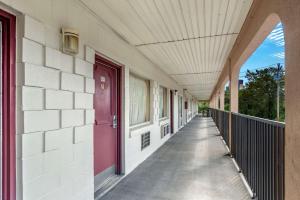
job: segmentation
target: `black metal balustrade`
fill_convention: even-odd
[[[234,113],[228,113],[228,116],[222,111],[214,109],[210,109],[210,114],[220,131],[224,139],[226,137],[230,138],[231,143],[230,148],[231,153],[238,165],[253,193],[258,200],[284,200],[284,144],[285,124],[278,122],[240,114]],[[231,116],[231,136],[222,133],[222,129],[228,130],[228,125],[230,114]],[[227,138],[227,146],[229,144]]]
[[[214,120],[214,121],[220,132],[220,133],[224,140],[228,147],[229,145],[229,117],[230,113],[229,112],[215,109],[210,109],[211,116]]]

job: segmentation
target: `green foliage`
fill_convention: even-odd
[[[198,113],[202,115],[203,117],[208,116],[208,112],[209,106],[208,102],[199,102],[198,105]]]
[[[225,95],[224,99],[225,97],[224,102],[224,110],[229,111],[230,111],[230,92],[229,87],[226,87],[225,91]]]
[[[209,107],[208,102],[199,102],[198,107],[198,113],[206,112],[207,111]]]
[[[239,91],[239,112],[245,114],[253,116],[275,120],[277,111],[277,76],[280,84],[280,121],[284,121],[285,117],[284,98],[284,70],[281,66],[278,71],[278,67],[270,67],[268,68],[254,71],[254,72],[248,70],[246,74],[248,81],[245,86],[245,88]]]

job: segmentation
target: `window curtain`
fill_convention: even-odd
[[[164,115],[164,109],[163,111],[164,107],[163,109],[164,105],[164,99],[163,101],[164,94],[163,96],[164,91],[163,87],[160,87],[159,90],[159,116],[161,119]]]
[[[167,89],[163,87],[160,86],[159,91],[159,117],[162,118],[167,116],[167,109],[168,105],[167,100]]]
[[[131,74],[130,77],[129,83],[130,91],[130,125],[134,125],[145,122],[149,121],[150,117],[149,116],[150,104],[150,81],[137,77],[136,76]]]

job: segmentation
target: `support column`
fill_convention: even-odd
[[[211,109],[213,105],[212,102],[213,102],[212,97],[209,101],[209,106]]]
[[[285,142],[285,200],[292,200],[299,199],[300,195],[300,158],[299,154],[300,150],[300,122],[300,78],[300,70],[299,66],[300,60],[300,50],[299,46],[300,42],[300,27],[297,19],[300,19],[300,5],[299,1],[295,0],[289,0],[282,3],[284,6],[284,13],[281,17],[283,23],[285,35],[286,54],[286,73],[285,82],[286,80],[285,88],[286,94],[285,99],[286,113],[286,117]]]
[[[230,100],[230,104],[229,127],[229,148],[232,153],[232,141],[231,143],[232,137],[232,112],[238,112],[238,74],[232,70],[232,67],[231,58],[229,58],[229,86]],[[239,71],[238,69],[237,71]]]
[[[233,112],[238,113],[239,104],[238,99],[238,86],[239,78],[238,80],[239,74],[239,70],[236,70],[231,72],[230,81],[229,88],[230,86],[230,111]]]
[[[219,98],[218,91],[215,95],[215,108],[218,109],[219,109]]]
[[[220,89],[220,109],[223,110],[224,110],[225,106],[224,103],[225,105],[225,92],[223,84]]]

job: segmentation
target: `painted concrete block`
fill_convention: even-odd
[[[60,118],[59,111],[57,110],[44,110],[42,111],[24,111],[24,131],[25,133],[41,131],[54,130],[59,128],[60,124]]]
[[[25,110],[42,110],[44,107],[44,93],[42,88],[30,87],[23,86],[22,89],[22,109]]]
[[[90,63],[79,58],[75,58],[75,73],[78,74],[83,75],[83,76],[92,78],[93,76],[93,64]]]
[[[95,81],[94,79],[86,78],[85,79],[85,91],[86,93],[90,93],[94,94],[95,92]]]
[[[29,158],[22,159],[22,177],[23,181],[25,184],[29,182],[30,182],[43,174],[43,155],[42,153],[40,154],[36,154],[38,155],[27,157]]]
[[[34,132],[36,133],[32,133],[22,134],[22,156],[23,158],[29,156],[31,156],[37,154],[41,154],[43,151],[43,132]]]
[[[39,87],[55,89],[59,89],[60,80],[59,77],[59,71],[57,70],[52,69],[36,65],[28,64],[26,62],[25,67],[25,78],[24,76],[25,81],[25,85],[30,86],[35,86]]]
[[[23,42],[22,57],[22,61],[26,63],[29,63],[39,65],[43,65],[44,63],[44,47],[40,44],[25,38],[23,38]]]
[[[27,15],[25,15],[24,20],[25,25],[24,26],[24,35],[25,37],[42,44],[45,44],[45,29],[44,25],[40,22],[32,18]]]
[[[61,53],[61,66],[62,66],[61,70],[66,72],[73,73],[74,69],[74,60],[73,56],[68,55],[63,53]]]
[[[59,51],[58,50],[47,47],[46,46],[45,53],[45,64],[46,66],[61,70],[61,71],[68,72],[72,73],[73,69],[73,57],[69,55],[64,54]]]
[[[62,159],[61,161],[60,151],[58,150],[51,150],[53,151],[48,151],[43,154],[44,160],[44,172],[47,173],[55,173],[59,172],[61,165]]]
[[[72,109],[73,107],[73,93],[68,91],[54,90],[46,90],[45,93],[46,105],[46,109]]]
[[[83,92],[84,90],[84,77],[83,77],[79,75],[72,74],[66,73],[61,73],[61,89],[64,90],[74,91],[79,92]]]
[[[83,93],[75,93],[75,108],[78,109],[82,108],[83,109],[92,109],[93,107],[93,94]]]
[[[69,165],[74,161],[74,157],[73,146],[72,144],[73,144],[73,131],[72,134],[72,139],[71,143],[72,143],[71,145],[65,145],[60,148],[60,152],[62,163],[62,165]],[[62,173],[64,173],[63,170]]]
[[[45,174],[30,182],[23,185],[23,200],[27,200],[40,199],[48,193],[50,192],[48,191],[54,191],[60,187],[60,177],[58,174],[50,173],[45,173]]]
[[[49,131],[45,132],[45,151],[49,151],[62,148],[65,146],[70,145],[73,143],[73,128],[66,128],[57,130],[51,131]]]
[[[85,125],[87,126],[75,127],[74,138],[74,143],[77,143],[91,140],[91,138],[93,134],[93,125]]]
[[[95,110],[85,110],[85,124],[94,124],[95,118]]]
[[[95,50],[88,46],[85,46],[85,60],[90,63],[94,64],[95,62]]]
[[[80,126],[84,124],[84,110],[62,110],[62,119],[61,123],[63,128],[66,127],[76,126]]]

